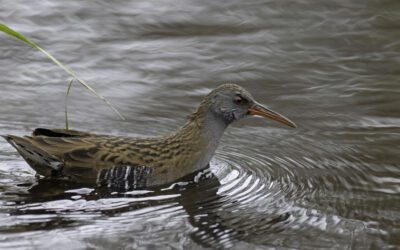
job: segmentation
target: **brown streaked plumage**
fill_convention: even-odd
[[[37,128],[30,136],[20,137],[11,135],[3,136],[21,155],[38,174],[51,178],[61,178],[80,183],[95,184],[128,189],[160,185],[172,182],[186,175],[206,167],[214,153],[225,128],[234,121],[250,115],[259,115],[273,119],[295,128],[295,124],[283,116],[264,107],[256,102],[248,91],[235,84],[224,84],[210,92],[203,100],[197,109],[180,129],[168,136],[155,138],[142,138],[114,136],[94,134],[70,130]]]

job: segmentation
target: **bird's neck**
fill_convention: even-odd
[[[190,170],[194,171],[199,170],[207,166],[215,152],[223,134],[228,125],[219,117],[201,106],[200,106],[196,112],[190,115],[189,119],[182,128],[178,130],[173,136],[182,140],[182,145],[186,147],[186,152],[192,152],[187,155],[191,160],[191,166],[185,166],[193,169]]]
[[[147,180],[152,185],[159,185],[168,183],[207,167],[217,148],[219,142],[228,124],[221,120],[214,114],[200,105],[196,112],[189,116],[189,120],[178,130],[174,133],[161,139],[166,147],[165,151],[168,152],[169,156],[160,158],[162,163],[160,167],[154,169],[152,176]]]

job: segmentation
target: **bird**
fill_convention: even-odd
[[[260,116],[273,119],[296,129],[295,122],[257,102],[247,90],[237,84],[227,83],[219,86],[206,95],[197,108],[188,118],[185,124],[177,130],[168,135],[160,137],[132,137],[96,134],[73,130],[40,128],[36,128],[30,136],[2,135],[12,145],[36,173],[37,176],[58,180],[66,180],[71,182],[113,188],[126,189],[141,189],[169,184],[183,177],[207,167],[216,150],[220,140],[226,128],[232,123],[248,116]]]

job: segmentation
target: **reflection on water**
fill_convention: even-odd
[[[35,179],[34,173],[5,141],[0,140],[0,249],[7,249],[187,249],[219,248],[242,249],[296,248],[301,249],[395,249],[399,247],[400,209],[400,168],[399,164],[400,124],[399,58],[400,54],[400,2],[394,0],[382,1],[355,1],[335,0],[328,3],[305,0],[288,3],[281,1],[178,2],[152,3],[144,1],[83,3],[79,1],[43,1],[33,4],[28,1],[11,2],[0,8],[1,21],[27,36],[54,55],[118,107],[129,120],[121,121],[104,105],[76,84],[71,88],[69,108],[70,126],[75,129],[104,133],[133,136],[153,136],[166,134],[180,126],[206,93],[222,82],[234,82],[244,86],[259,100],[293,120],[299,127],[294,130],[264,119],[248,119],[237,123],[227,130],[208,171],[193,174],[173,184],[153,189],[124,192]],[[0,35],[0,134],[27,135],[35,127],[64,127],[63,100],[69,79],[63,72],[36,51],[5,35]]]

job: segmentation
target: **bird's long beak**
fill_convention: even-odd
[[[255,103],[253,106],[248,109],[250,115],[258,115],[264,117],[270,118],[277,121],[285,124],[291,127],[296,128],[296,127],[295,123],[294,123],[287,118],[282,115],[267,108],[258,103]]]

